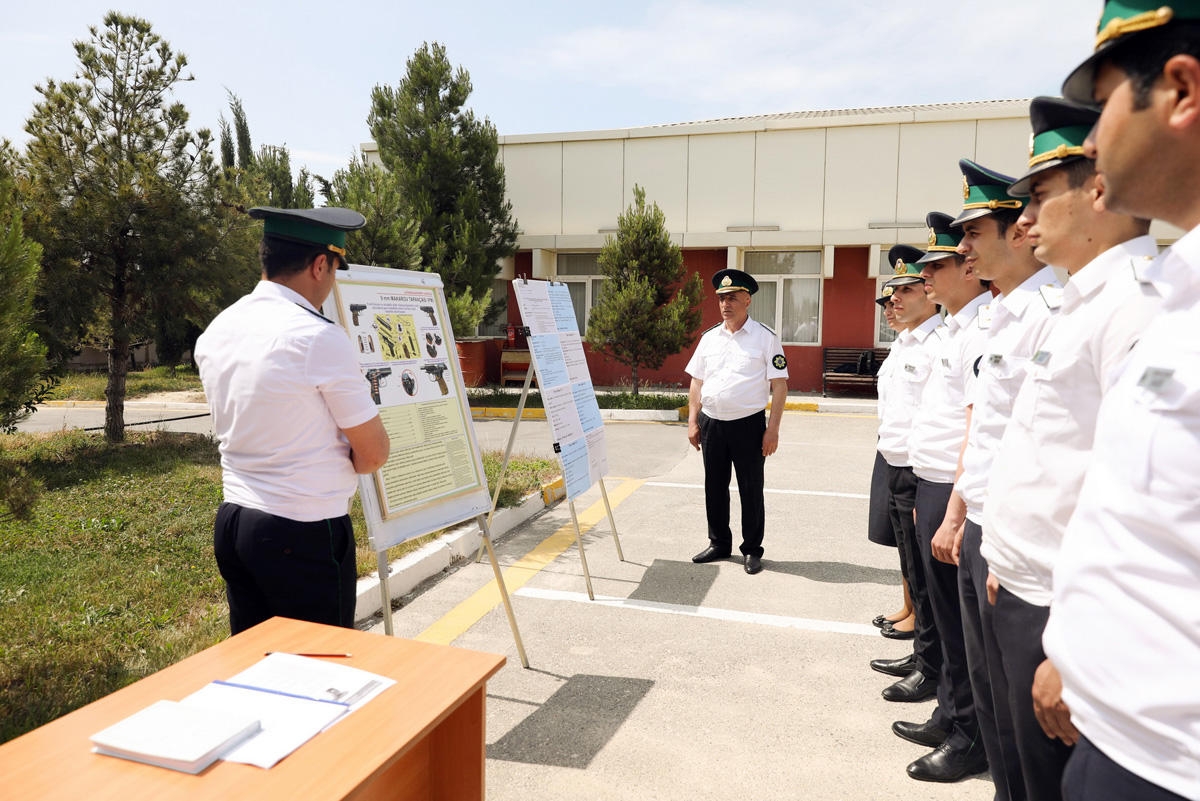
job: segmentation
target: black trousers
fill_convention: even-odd
[[[1081,737],[1070,758],[1063,777],[1063,797],[1068,801],[1186,801],[1185,797],[1151,783],[1114,762],[1085,738]]]
[[[214,549],[219,570],[225,582],[230,610],[231,633],[236,634],[274,616],[279,616],[353,628],[356,593],[356,565],[354,539],[349,516],[311,522],[297,521],[229,503],[221,503],[214,526]]]
[[[732,473],[736,473],[741,506],[742,554],[762,557],[765,519],[765,507],[763,495],[765,458],[762,452],[762,442],[766,427],[765,411],[731,421],[716,420],[701,413],[699,418],[701,450],[705,473],[705,494],[709,541],[716,549],[730,551],[732,547],[732,534],[729,523],[730,503],[729,485]]]
[[[915,627],[913,643],[917,669],[928,678],[936,680],[940,673],[942,662],[942,651],[930,601],[925,570],[916,536],[913,511],[916,503],[917,480],[910,467],[888,467],[888,480],[890,499],[889,509],[893,526],[896,532],[902,572],[907,580],[915,614]],[[938,719],[947,729],[950,721]]]
[[[1041,643],[1050,608],[1029,604],[1001,586],[991,618],[995,639],[1000,651],[1001,664],[1008,690],[1007,699],[996,698],[996,704],[1006,703],[1013,725],[1020,770],[1028,801],[1062,801],[1061,787],[1063,772],[1072,749],[1060,740],[1046,736],[1035,718],[1031,697],[1034,674],[1045,658]]]
[[[1001,648],[995,637],[994,618],[995,608],[988,603],[986,586],[988,566],[981,553],[982,527],[968,519],[965,524],[958,571],[964,643],[976,716],[991,775],[996,789],[995,801],[1025,801],[1025,790],[1021,773],[1013,721],[1008,706],[1009,689],[1001,660]]]
[[[877,451],[872,471],[870,486],[868,520],[868,540],[873,543],[894,547],[898,544],[890,509],[891,503],[888,482],[888,475],[890,468],[882,454]],[[901,564],[904,573],[903,558]]]
[[[934,716],[934,722],[949,722],[943,728],[949,732],[947,742],[958,751],[980,748],[978,722],[976,717],[963,637],[961,607],[958,588],[958,567],[934,559],[930,544],[943,519],[954,485],[931,482],[918,478],[916,496],[916,533],[920,557],[926,576],[931,607],[942,649],[942,661],[938,684],[938,709]]]

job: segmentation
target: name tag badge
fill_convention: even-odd
[[[1003,360],[1003,356],[1000,354],[990,354],[988,358],[988,364],[991,366],[995,366],[1000,364]]]
[[[1052,353],[1042,350],[1038,350],[1033,356],[1031,361],[1036,365],[1040,366],[1044,366],[1048,364],[1051,358]]]
[[[1138,386],[1155,393],[1161,392],[1175,372],[1172,368],[1151,367],[1147,367],[1138,382]]]
[[[904,370],[909,373],[915,373],[916,369],[915,365],[906,363],[904,366]]]

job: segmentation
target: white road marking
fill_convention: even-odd
[[[630,609],[642,611],[771,626],[779,628],[792,628],[800,630],[877,637],[880,631],[872,625],[840,622],[713,608],[678,605],[660,602],[596,595],[594,602],[583,593],[535,588],[527,586],[517,591],[516,596],[554,601],[574,602]]]
[[[839,498],[863,500],[869,500],[869,495],[865,494],[819,491],[797,490],[778,489],[764,488],[764,494],[778,494],[823,497]],[[698,490],[704,490],[704,485],[667,482],[645,482],[644,486]],[[737,491],[736,484],[731,484],[730,490]]]

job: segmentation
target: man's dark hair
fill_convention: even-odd
[[[1167,61],[1177,55],[1188,55],[1200,61],[1200,22],[1190,21],[1178,21],[1136,34],[1129,41],[1116,44],[1105,60],[1130,77],[1134,92],[1134,110],[1143,110],[1149,106],[1151,88],[1160,76]]]
[[[269,279],[295,274],[307,268],[318,255],[327,254],[333,259],[334,255],[323,246],[309,243],[302,243],[273,236],[264,236],[259,247],[259,255],[262,268]]]
[[[1015,224],[1020,217],[1023,209],[1019,208],[1015,209],[1004,208],[1000,208],[991,212],[991,217],[996,221],[997,225],[998,234],[1001,238],[1005,236],[1009,227]]]
[[[1073,190],[1082,188],[1088,180],[1096,175],[1095,162],[1087,158],[1074,158],[1058,166],[1066,176],[1069,188]]]

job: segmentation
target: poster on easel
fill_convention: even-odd
[[[359,363],[391,441],[391,453],[384,467],[363,484],[364,513],[381,523],[372,530],[377,551],[464,520],[490,508],[485,475],[471,420],[469,404],[447,315],[440,276],[429,273],[352,265],[348,271],[340,271],[333,298],[337,320],[347,331],[358,353]]]
[[[589,489],[606,475],[608,470],[607,449],[603,423],[587,363],[569,291],[565,284],[517,279],[512,284],[523,324],[528,330],[527,340],[553,442],[553,448],[561,465],[567,498],[572,501]]]

